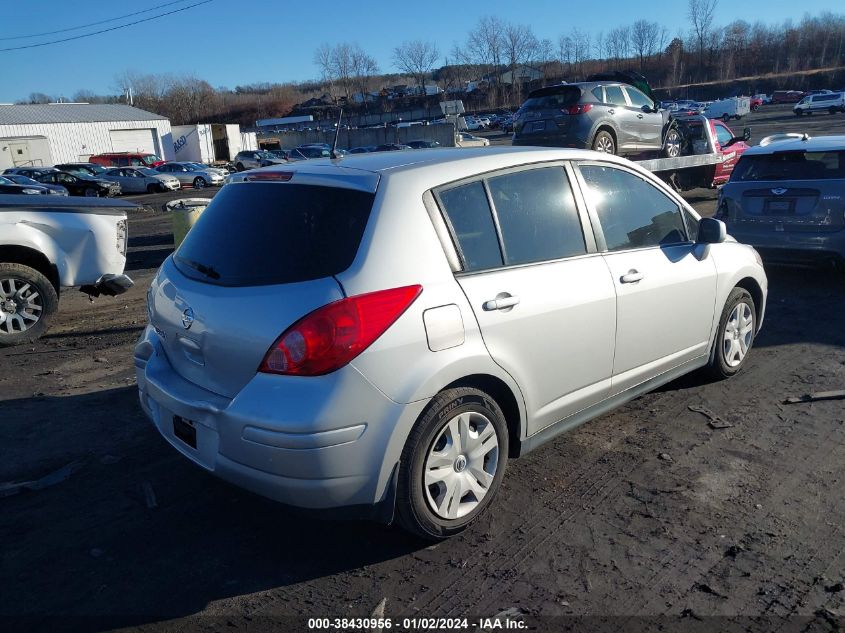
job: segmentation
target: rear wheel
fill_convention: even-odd
[[[10,346],[33,341],[41,336],[46,330],[52,317],[58,306],[58,297],[55,289],[46,277],[35,269],[20,264],[10,263],[0,263],[0,347]]]
[[[615,154],[616,152],[615,142],[612,135],[607,130],[600,130],[595,137],[592,144],[592,149],[599,152]]]
[[[835,107],[830,107],[829,110],[829,114],[833,115],[837,113],[837,108]]]
[[[236,170],[239,172],[241,172],[245,170],[245,169],[244,165],[240,162],[239,161],[236,165]]]
[[[708,369],[710,374],[718,378],[730,377],[739,371],[745,363],[748,353],[752,347],[756,331],[756,314],[754,301],[749,292],[741,288],[733,288],[723,308]]]
[[[728,113],[724,113],[721,118],[723,122],[727,123],[730,119],[731,117]]]
[[[489,507],[498,489],[506,467],[508,448],[508,431],[504,416],[498,404],[487,394],[475,389],[462,387],[444,391],[435,397],[415,425],[407,441],[401,457],[397,493],[397,517],[403,528],[425,539],[434,540],[446,538],[462,531]]]

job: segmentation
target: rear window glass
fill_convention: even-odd
[[[733,181],[821,180],[845,178],[845,151],[812,152],[794,151],[760,155],[743,155],[731,175]]]
[[[175,265],[186,276],[208,283],[230,286],[253,286],[300,282],[338,274],[350,266],[356,254],[373,204],[374,194],[342,188],[308,185],[272,183],[229,184],[219,192],[186,237],[174,256]]]
[[[523,105],[523,109],[554,108],[559,108],[572,105],[578,102],[581,96],[581,90],[573,86],[568,87],[558,87],[539,90],[532,93]]]

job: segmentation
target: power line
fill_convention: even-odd
[[[41,43],[5,48],[0,48],[0,52],[5,52],[45,46],[90,37],[95,35],[117,30],[177,13],[202,5],[215,1],[213,0],[204,0],[188,6],[132,22],[85,34]]]
[[[34,34],[4,37],[0,37],[0,41],[6,41],[10,40],[31,38],[57,34],[86,28],[120,20],[156,10],[157,9],[189,1],[187,0],[175,0],[140,11],[113,18],[78,26],[53,31]]]

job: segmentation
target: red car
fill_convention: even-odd
[[[771,103],[796,103],[802,99],[805,92],[793,90],[781,90],[773,92],[771,100]]]
[[[715,147],[716,152],[722,154],[723,161],[716,164],[711,182],[701,182],[700,176],[696,176],[691,173],[684,175],[694,180],[694,184],[682,183],[682,188],[688,188],[692,186],[709,186],[714,188],[727,182],[734,168],[740,157],[749,147],[744,136],[737,137],[734,133],[723,121],[716,119],[707,119],[703,117],[696,117],[688,119],[681,119],[681,130],[689,143],[692,154],[710,153],[710,145],[703,128],[705,124],[709,125]]]
[[[763,105],[763,98],[751,96],[750,101],[750,110],[755,113],[759,108],[759,107]]]

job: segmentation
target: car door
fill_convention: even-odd
[[[636,131],[638,148],[644,150],[660,149],[662,145],[662,137],[663,115],[659,112],[653,112],[654,102],[639,90],[631,86],[624,86],[632,108],[636,111],[634,125]],[[642,108],[649,108],[648,112]]]
[[[576,204],[568,168],[560,164],[519,168],[442,188],[435,193],[456,245],[463,266],[456,278],[471,305],[491,358],[517,381],[527,405],[527,433],[532,434],[603,399],[608,393],[612,368],[615,324],[615,290],[607,268],[596,248],[585,216]]]
[[[131,168],[126,168],[122,170],[123,176],[120,183],[123,188],[124,185],[129,188],[128,191],[139,192],[146,192],[146,180],[145,176],[136,170]]]
[[[610,105],[606,112],[613,119],[616,128],[618,149],[627,150],[636,149],[638,141],[637,135],[636,114],[630,106],[620,85],[605,85],[604,90],[606,103]]]
[[[717,164],[713,184],[718,185],[727,182],[737,162],[743,151],[749,147],[742,140],[729,145],[729,142],[734,138],[734,134],[725,124],[720,121],[710,121],[713,126],[717,144],[717,152],[721,152],[723,156],[723,161]]]
[[[690,240],[680,203],[665,189],[643,176],[622,166],[599,162],[578,164],[596,236],[597,244],[611,273],[617,296],[617,322],[612,385],[612,393],[617,394],[649,379],[708,353],[716,296],[716,268],[712,257],[706,256],[706,249]]]

